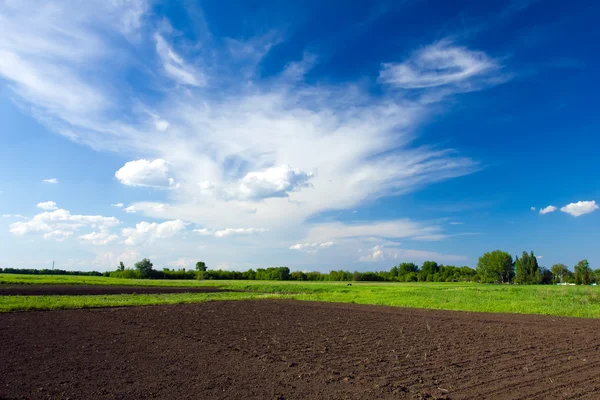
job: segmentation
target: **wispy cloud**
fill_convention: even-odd
[[[290,250],[294,250],[310,252],[316,252],[321,249],[332,247],[335,243],[331,241],[327,242],[319,243],[301,243],[295,244],[289,247]]]
[[[379,72],[379,84],[405,90],[391,90],[376,98],[369,89],[354,82],[335,84],[305,81],[306,72],[319,62],[319,55],[308,54],[264,80],[255,68],[281,36],[277,34],[229,39],[219,46],[207,39],[202,58],[198,50],[181,44],[176,33],[150,18],[146,1],[114,2],[62,2],[51,6],[23,2],[9,2],[0,12],[0,76],[7,81],[16,101],[27,108],[43,124],[74,141],[101,150],[117,152],[129,160],[114,175],[126,187],[179,188],[165,191],[160,203],[140,201],[123,208],[128,212],[160,219],[169,224],[143,222],[122,232],[127,246],[145,243],[168,232],[180,232],[187,221],[210,227],[260,227],[211,229],[211,236],[249,235],[235,229],[260,229],[274,233],[264,247],[287,248],[291,244],[339,242],[354,237],[430,237],[443,234],[440,228],[407,221],[367,224],[326,225],[307,222],[311,216],[324,211],[353,209],[374,198],[407,193],[434,183],[473,173],[481,169],[481,164],[456,150],[435,144],[417,145],[415,134],[450,94],[481,89],[503,81],[501,64],[487,53],[444,40],[428,45],[404,58],[402,62],[384,64]],[[139,75],[157,92],[137,91],[123,76]],[[14,227],[15,232],[32,231],[34,225]],[[427,89],[425,94],[406,94],[406,89]],[[154,54],[140,67],[139,57]],[[91,241],[102,242],[102,238],[89,236]],[[56,177],[44,181],[58,184]]]
[[[500,66],[497,61],[489,57],[486,53],[455,45],[450,40],[445,39],[417,51],[408,59],[401,63],[384,63],[379,76],[380,81],[398,88],[407,89],[420,89],[447,86],[461,87],[465,90],[472,90],[476,83],[492,82],[492,78],[499,78],[491,75],[499,72]]]
[[[45,183],[56,184],[60,183],[58,181],[58,179],[54,178],[47,178],[49,179],[44,179],[43,182]]]
[[[199,72],[192,67],[186,64],[182,57],[177,54],[169,45],[163,37],[163,36],[158,33],[154,36],[156,43],[156,51],[162,61],[164,69],[167,75],[177,82],[183,85],[196,86],[205,86],[205,77]]]
[[[557,210],[557,207],[553,206],[554,205],[550,205],[541,209],[540,209],[539,213],[543,215],[546,214],[551,213]]]
[[[220,237],[235,236],[243,236],[254,235],[264,233],[269,231],[265,228],[236,228],[214,229],[203,228],[201,229],[196,229],[192,230],[200,235]]]

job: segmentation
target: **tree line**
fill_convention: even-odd
[[[554,264],[550,269],[540,266],[536,257],[533,252],[528,253],[524,251],[520,257],[516,256],[514,260],[510,254],[497,249],[496,251],[486,253],[478,259],[477,270],[480,282],[489,283],[543,284],[573,283],[579,285],[589,285],[596,282],[600,283],[600,269],[592,270],[588,261],[585,259],[577,263],[572,271],[564,264]]]
[[[576,264],[572,272],[565,264],[555,264],[549,269],[539,265],[537,257],[532,253],[525,252],[513,259],[509,253],[499,250],[486,253],[480,257],[475,269],[465,266],[443,265],[433,261],[426,261],[420,266],[414,263],[402,263],[394,266],[388,271],[365,272],[340,270],[332,270],[327,273],[298,271],[292,271],[286,266],[252,269],[245,271],[209,270],[203,261],[198,261],[194,268],[169,269],[155,270],[152,262],[146,258],[134,264],[133,268],[127,268],[122,261],[115,271],[102,273],[94,271],[88,272],[77,271],[0,268],[0,273],[103,276],[130,279],[179,279],[239,280],[348,281],[427,282],[467,282],[490,283],[539,284],[585,284],[600,283],[600,269],[592,270],[587,260],[583,260]]]
[[[166,267],[161,271],[153,270],[151,260],[145,259],[135,264],[135,269],[126,269],[122,262],[117,270],[109,275],[113,277],[132,278],[177,279],[238,280],[348,281],[426,282],[467,282],[490,283],[539,284],[573,283],[588,285],[600,281],[600,269],[593,271],[587,260],[580,261],[571,272],[565,264],[555,264],[549,269],[539,265],[537,257],[532,253],[525,252],[513,259],[509,253],[497,250],[485,254],[479,258],[476,269],[464,266],[443,265],[433,261],[426,261],[420,266],[414,263],[402,263],[394,266],[388,271],[365,272],[340,270],[332,270],[327,273],[298,271],[292,271],[286,266],[252,269],[245,271],[209,270],[204,262],[198,262],[195,269],[187,269],[172,270]]]
[[[40,275],[67,275],[90,276],[103,276],[104,274],[100,272],[96,271],[75,271],[55,269],[27,269],[5,268],[0,268],[0,273],[11,274],[17,274]]]

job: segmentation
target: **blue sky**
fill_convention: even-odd
[[[600,193],[598,92],[600,87],[597,77],[600,5],[590,1],[460,1],[318,2],[68,1],[52,2],[6,0],[0,3],[0,156],[4,163],[0,173],[0,266],[39,269],[56,261],[57,268],[105,271],[149,256],[157,267],[189,267],[204,259],[210,268],[242,269],[281,265],[301,270],[383,270],[401,262],[433,260],[446,264],[475,266],[481,253],[499,248],[515,255],[533,249],[545,267],[561,261],[570,267],[586,257],[594,268],[600,268]]]

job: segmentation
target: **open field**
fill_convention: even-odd
[[[261,298],[265,297],[317,301],[383,305],[402,307],[468,311],[551,315],[596,318],[600,317],[600,287],[582,286],[547,286],[490,285],[466,283],[397,283],[353,282],[351,287],[345,282],[244,281],[198,281],[136,280],[95,277],[19,275],[4,274],[0,276],[0,282],[12,285],[22,284],[30,290],[37,284],[70,284],[129,286],[135,285],[171,287],[214,288],[245,291],[250,293],[198,293],[115,295],[108,290],[101,296],[15,296],[0,296],[0,311],[33,310],[90,307],[185,303],[208,300]]]
[[[262,300],[120,308],[0,314],[0,341],[3,345],[0,361],[0,398],[147,398],[354,399],[377,398],[418,399],[426,398],[449,399],[499,398],[508,399],[598,398],[600,394],[600,320],[422,310],[283,300]]]

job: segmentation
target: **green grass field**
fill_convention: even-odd
[[[130,306],[198,302],[216,300],[241,300],[248,299],[281,298],[301,300],[383,305],[402,307],[483,312],[495,312],[550,315],[596,318],[600,317],[600,287],[578,286],[540,286],[490,285],[463,283],[376,283],[372,282],[354,283],[350,286],[345,282],[218,281],[187,281],[133,280],[98,277],[18,275],[0,274],[0,284],[76,284],[99,285],[192,286],[211,286],[226,289],[244,290],[248,292],[127,295],[75,296],[0,296],[0,311],[36,310],[116,306]]]

